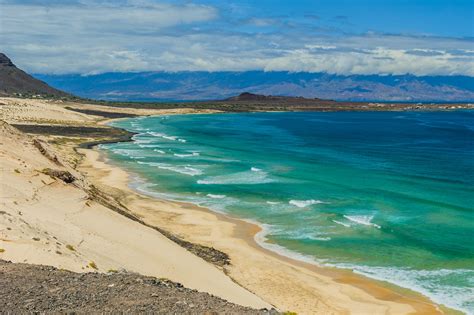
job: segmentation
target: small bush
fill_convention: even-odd
[[[5,251],[5,249],[1,248],[0,249],[0,253],[4,253]]]
[[[67,249],[71,251],[75,251],[75,248],[71,245],[67,244],[66,247]]]
[[[40,238],[36,237],[31,238],[35,241],[40,241]]]
[[[289,311],[287,311],[282,314],[284,315],[297,315],[297,313],[295,312]]]
[[[14,172],[20,174],[18,173],[22,173],[17,169],[15,169]]]
[[[98,270],[98,268],[95,262],[91,261],[92,262],[89,262],[88,266],[92,268],[93,269]]]
[[[118,273],[118,270],[114,269],[110,269],[106,272],[111,273]]]

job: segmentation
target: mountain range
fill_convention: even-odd
[[[34,74],[35,77],[46,82],[52,86],[81,97],[96,99],[120,101],[168,101],[191,100],[210,100],[223,99],[245,92],[267,95],[296,96],[310,98],[332,99],[342,101],[438,102],[465,102],[474,100],[474,77],[462,76],[369,75],[339,75],[323,73],[246,71],[242,72],[216,72],[187,71],[183,72],[164,72],[108,73],[89,75],[72,74],[60,75]]]

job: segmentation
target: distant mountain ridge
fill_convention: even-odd
[[[0,96],[35,96],[39,95],[45,97],[70,97],[71,95],[50,86],[46,83],[35,78],[15,66],[15,64],[4,54],[0,52]]]
[[[322,100],[318,98],[309,99],[298,96],[284,96],[264,95],[245,92],[241,93],[241,94],[227,98],[221,101],[261,101],[265,102],[278,101],[292,101],[296,102],[301,101],[316,101],[333,102],[330,100]]]
[[[474,77],[462,76],[423,76],[419,77],[412,75],[336,75],[324,73],[247,71],[243,72],[216,72],[187,71],[183,72],[148,72],[126,73],[106,73],[94,75],[53,75],[35,74],[36,77],[58,88],[82,97],[107,100],[136,101],[219,100],[246,92],[264,95],[279,95],[350,101],[431,102],[469,102],[474,100]]]

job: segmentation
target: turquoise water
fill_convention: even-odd
[[[438,302],[474,314],[474,112],[453,112],[271,113],[188,115],[140,118],[117,121],[114,125],[138,133],[130,143],[120,143],[101,146],[115,162],[136,174],[135,188],[150,195],[191,202],[259,223],[265,229],[256,238],[262,246],[299,259],[352,269],[356,272],[421,292]]]

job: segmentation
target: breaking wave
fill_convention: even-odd
[[[371,222],[373,218],[373,215],[344,215],[344,219],[345,218],[354,223],[367,226],[371,226],[375,227],[379,229],[381,228],[381,226]]]
[[[246,185],[251,185],[268,183],[276,181],[269,177],[267,173],[262,171],[258,172],[247,171],[245,172],[240,172],[227,175],[221,175],[208,177],[197,181],[198,184],[209,185],[221,184],[226,185],[239,185],[237,184]]]
[[[290,200],[289,203],[290,204],[300,208],[304,208],[310,206],[310,205],[319,204],[325,203],[325,202],[318,200],[310,199],[312,200]]]

